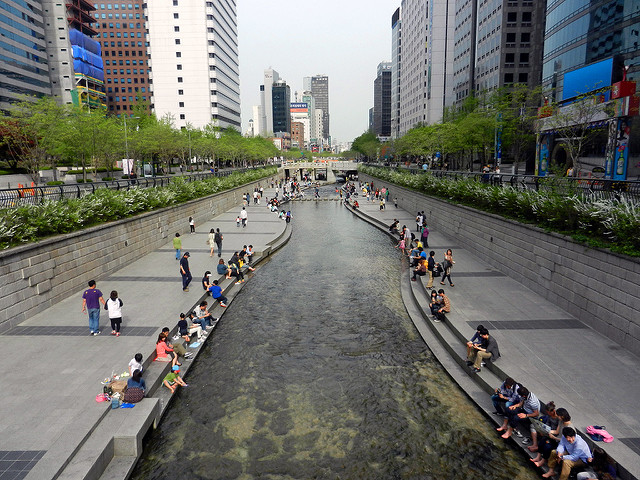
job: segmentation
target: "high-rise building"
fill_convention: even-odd
[[[377,76],[374,83],[373,132],[380,137],[390,137],[391,133],[391,97],[392,69],[391,62],[381,62],[377,68]]]
[[[146,104],[149,111],[151,106],[151,85],[149,81],[149,67],[147,34],[143,4],[143,0],[131,0],[125,4],[96,3],[95,19],[94,28],[98,32],[95,38],[102,44],[102,54],[104,62],[104,72],[108,111],[118,116],[122,114],[133,115],[132,110],[136,104]]]
[[[272,110],[273,132],[275,134],[281,132],[291,133],[290,97],[290,88],[284,80],[280,80],[272,85]]]
[[[636,0],[620,0],[616,2],[601,0],[557,0],[553,2],[547,2],[544,41],[544,54],[542,66],[542,83],[545,90],[553,89],[556,100],[562,100],[565,74],[578,68],[615,56],[618,64],[629,65],[628,79],[637,78],[640,67],[640,9]]]
[[[328,76],[324,75],[311,76],[311,91],[315,100],[315,107],[323,111],[322,117],[323,117],[322,137],[326,142],[330,137],[330,128],[329,124],[330,120],[329,107],[329,99]],[[307,85],[302,85],[307,89]]]
[[[252,116],[253,130],[252,128],[253,136],[262,135],[263,127],[262,129],[263,124],[263,120],[264,114],[262,105],[254,105],[252,108]]]
[[[80,105],[88,105],[94,108],[106,108],[106,97],[104,87],[104,76],[101,44],[93,38],[97,33],[93,26],[95,21],[92,15],[95,10],[93,3],[86,0],[69,0],[63,3],[53,0],[42,0],[43,13],[45,24],[46,49],[48,58],[51,91],[60,103]]]
[[[428,27],[429,5],[427,0],[402,0],[401,5],[402,37],[402,66],[400,70],[400,100],[399,135],[401,136],[419,123],[426,123],[426,110],[427,48],[425,48],[425,36]]]
[[[304,102],[300,102],[296,100],[296,102],[291,103],[290,108],[292,127],[292,141],[294,138],[294,123],[300,123],[302,126],[303,140],[299,148],[303,148],[310,143],[310,136],[311,118],[309,104]]]
[[[401,60],[402,53],[401,46],[401,27],[400,8],[397,8],[392,17],[392,30],[391,75],[391,134],[392,138],[398,138],[400,130],[400,82]]]
[[[502,0],[490,0],[479,4],[477,11],[477,21],[475,67],[475,88],[477,92],[490,90],[514,83],[526,84],[532,88],[540,84],[540,79],[544,25],[544,2],[525,1],[517,2]]]
[[[266,136],[271,135],[274,133],[272,97],[272,90],[273,84],[279,81],[280,79],[279,73],[270,67],[264,70],[264,83],[260,87],[261,104],[263,108],[263,121],[261,127],[261,135]]]
[[[311,90],[304,90],[302,97],[302,102],[307,104],[308,111],[309,125],[308,132],[306,132],[307,137],[306,139],[309,145],[314,144],[318,144],[318,129],[316,123],[315,108],[315,99],[312,94]]]
[[[181,128],[190,125],[199,128],[211,123],[223,128],[229,127],[240,128],[240,101],[236,3],[232,0],[215,0],[203,2],[194,2],[186,0],[173,0],[169,2],[147,2],[147,9],[151,73],[153,85],[153,106],[158,117],[169,115],[173,117],[177,126]]]
[[[478,0],[459,0],[456,6],[456,13],[454,31],[453,87],[455,97],[454,101],[459,104],[467,97],[474,94],[475,90],[475,66],[476,44],[477,10]]]
[[[45,40],[45,34],[42,8],[39,2],[27,2],[15,0],[8,0],[3,3],[0,19],[0,31],[12,34],[3,33],[0,43],[0,97],[0,112],[7,111],[12,103],[19,101],[21,95],[43,96],[51,94],[51,90]]]

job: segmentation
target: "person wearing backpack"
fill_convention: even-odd
[[[214,241],[217,247],[218,258],[219,257],[221,257],[222,253],[222,246],[223,236],[220,232],[220,228],[217,228],[214,237]]]
[[[111,292],[110,297],[105,303],[104,309],[108,311],[109,318],[111,322],[112,330],[111,334],[120,337],[120,330],[122,319],[122,308],[123,304],[122,300],[118,298],[118,294],[115,290]]]

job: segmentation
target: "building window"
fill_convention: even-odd
[[[180,119],[182,120],[186,119],[186,118],[185,114],[180,114]]]
[[[183,103],[185,102],[179,102],[179,107],[183,108],[185,104]]]
[[[509,83],[513,83],[513,73],[505,73],[504,76],[504,82],[505,84]]]
[[[183,83],[183,77],[178,77],[177,79],[178,83]]]
[[[180,64],[177,65],[177,70],[182,70],[182,65]]]
[[[179,14],[178,13],[174,13],[173,16],[174,19],[178,19],[179,18]]]
[[[178,6],[178,0],[173,0],[173,6]]]
[[[176,52],[176,57],[180,58],[181,56],[181,52]]]
[[[184,93],[185,92],[181,89],[179,90],[178,91],[178,95],[183,95]]]
[[[528,81],[528,73],[524,72],[523,73],[519,73],[518,80],[519,83],[527,83]]]
[[[180,31],[180,27],[178,26],[174,26],[174,32],[178,32]]]
[[[181,42],[180,39],[175,39],[175,43],[176,45],[180,45]]]

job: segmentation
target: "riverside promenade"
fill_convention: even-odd
[[[236,226],[235,220],[241,209],[241,205],[196,226],[196,234],[190,234],[186,215],[181,233],[183,252],[190,252],[190,266],[193,277],[189,292],[183,292],[179,268],[171,242],[175,233],[171,233],[165,246],[152,251],[111,275],[94,278],[106,301],[115,289],[124,303],[121,337],[112,336],[107,312],[101,308],[99,336],[89,336],[88,315],[81,313],[83,289],[6,332],[1,337],[6,350],[0,393],[0,480],[21,479],[40,480],[58,478],[72,479],[125,478],[140,453],[142,436],[160,417],[170,400],[168,390],[159,385],[169,365],[150,361],[157,337],[163,327],[175,328],[180,313],[192,310],[203,297],[201,278],[206,270],[214,272],[212,278],[216,278],[217,255],[209,257],[208,233],[211,228],[219,228],[224,236],[222,258],[226,261],[245,245],[252,244],[256,253],[254,261],[263,259],[288,240],[291,229],[265,206],[265,198],[273,196],[274,190],[268,188],[260,206],[248,205],[248,222],[246,228]],[[108,404],[95,402],[96,395],[102,393],[101,381],[106,377],[127,371],[128,363],[136,352],[144,354],[146,382],[150,396],[131,409],[111,410]],[[234,285],[233,280],[223,280],[222,285],[231,302],[242,285]],[[223,307],[209,308],[224,323]],[[190,362],[183,362],[181,376],[187,373]],[[244,273],[249,283],[252,275]]]
[[[603,425],[615,439],[612,443],[596,442],[618,463],[619,479],[640,479],[640,415],[638,411],[640,358],[585,325],[538,294],[493,268],[468,251],[449,232],[430,229],[428,252],[434,249],[436,261],[441,262],[446,249],[451,248],[455,262],[451,275],[455,287],[440,284],[440,279],[434,279],[434,289],[444,289],[451,301],[451,312],[443,323],[434,322],[428,310],[427,276],[422,281],[410,282],[411,272],[406,261],[402,263],[407,270],[401,278],[403,299],[408,312],[426,343],[452,377],[493,423],[488,423],[486,428],[494,428],[503,417],[494,416],[490,394],[508,375],[525,386],[543,402],[555,401],[556,407],[565,407],[572,417],[574,428],[586,437],[585,428],[590,425]],[[489,368],[475,374],[465,363],[466,355],[465,339],[471,338],[478,324],[483,324],[499,344],[501,358]],[[392,201],[387,202],[386,209],[381,211],[378,202],[371,202],[359,194],[360,208],[353,213],[388,233],[388,226],[396,219],[416,233],[415,217],[417,213],[395,208]],[[508,442],[516,442],[525,453],[534,456],[522,444],[522,439],[515,437]],[[390,199],[394,198],[392,185]]]

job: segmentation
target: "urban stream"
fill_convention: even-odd
[[[291,205],[294,229],[290,242],[254,273],[229,308],[187,377],[188,388],[180,390],[155,433],[151,434],[132,479],[188,478],[193,479],[471,479],[532,480],[538,478],[522,456],[503,444],[492,426],[438,364],[406,314],[400,292],[401,257],[385,234],[355,217],[337,202],[296,202]],[[331,188],[325,187],[321,195],[333,195]]]

